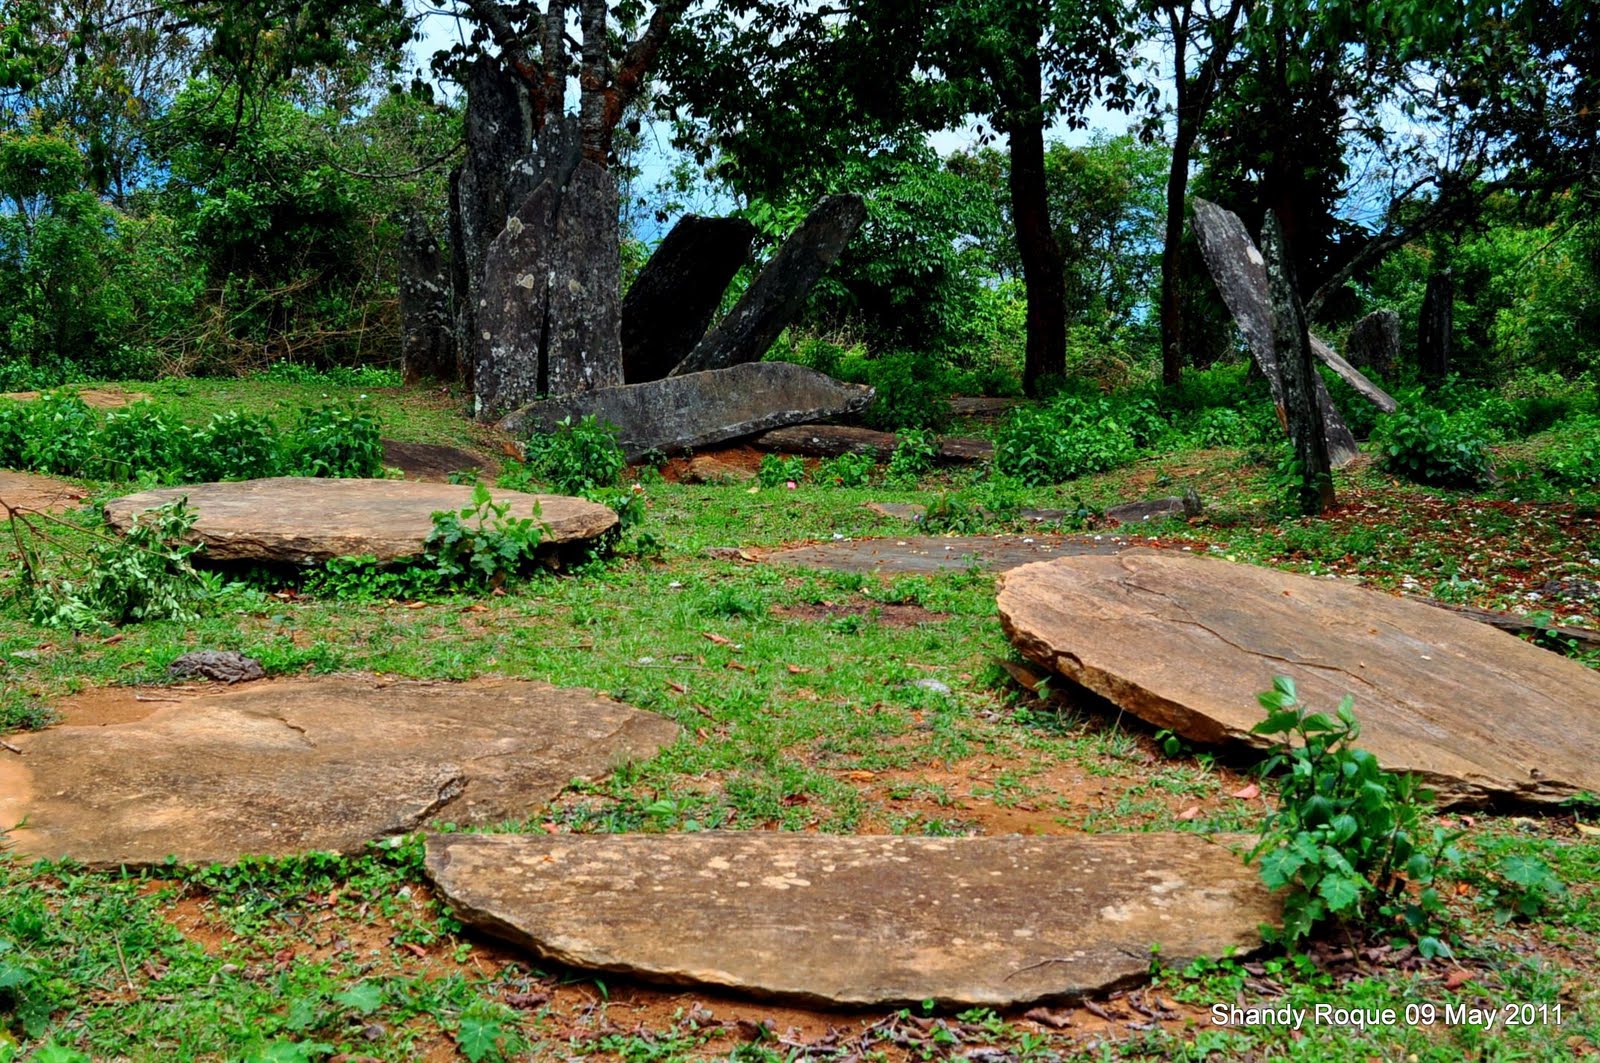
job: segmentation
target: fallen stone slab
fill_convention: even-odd
[[[866,204],[860,195],[842,194],[825,197],[779,248],[724,319],[717,324],[671,372],[676,377],[760,360],[780,335],[802,311],[812,288],[839,256],[866,217]]]
[[[747,468],[707,456],[698,456],[691,459],[681,479],[683,483],[715,485],[744,484],[754,482],[757,478],[757,473]]]
[[[407,479],[446,483],[453,473],[494,474],[497,464],[491,459],[455,446],[383,440],[383,465],[399,469]]]
[[[707,446],[793,424],[846,415],[864,409],[874,393],[870,387],[841,383],[806,367],[780,362],[759,362],[621,387],[607,388],[534,402],[502,419],[500,428],[518,435],[553,431],[562,420],[594,416],[619,428],[619,442],[631,461],[653,451],[671,453]]]
[[[20,471],[0,470],[0,503],[21,510],[45,513],[60,512],[76,508],[88,494],[84,489],[51,477]],[[0,511],[0,520],[8,519],[4,511]]]
[[[918,536],[855,539],[775,550],[761,556],[764,561],[810,569],[852,572],[881,572],[893,574],[920,574],[977,569],[996,572],[1055,557],[1118,553],[1134,545],[1116,536],[999,535],[995,536]]]
[[[1199,515],[1200,507],[1198,496],[1173,496],[1164,498],[1123,503],[1106,508],[1102,515],[1108,520],[1117,524],[1138,524]]]
[[[1248,840],[1170,833],[975,838],[851,837],[782,832],[712,833],[652,835],[433,835],[427,841],[426,872],[459,920],[561,964],[678,985],[704,986],[830,1005],[1006,1006],[1090,994],[1144,979],[1156,946],[1165,966],[1256,948],[1261,924],[1278,920],[1281,906],[1234,850]]]
[[[621,336],[624,382],[634,384],[663,378],[688,356],[706,332],[732,278],[748,258],[757,229],[744,218],[686,215],[674,225],[632,282],[621,306]]]
[[[926,515],[926,505],[914,503],[890,503],[870,502],[864,504],[864,508],[888,517],[919,523]],[[1036,523],[1047,523],[1062,520],[1074,515],[1074,511],[1059,509],[1022,508],[1016,513],[1020,519]],[[980,508],[978,512],[983,515],[989,515],[989,511]]]
[[[1248,731],[1264,716],[1255,698],[1278,674],[1294,678],[1305,705],[1330,712],[1350,693],[1361,728],[1360,742],[1389,770],[1420,775],[1447,804],[1480,805],[1499,799],[1553,804],[1583,792],[1600,793],[1600,674],[1476,621],[1360,586],[1173,552],[1136,550],[1114,557],[1075,557],[1016,569],[1003,575],[997,604],[1003,628],[1024,656],[1109,699],[1119,708],[1194,742],[1266,745]]]
[[[1408,596],[1411,600],[1449,611],[1517,636],[1539,636],[1573,642],[1585,650],[1600,650],[1600,630],[1539,622],[1532,618],[1498,610],[1485,609],[1419,596]]]
[[[63,389],[75,395],[87,406],[97,409],[116,409],[150,399],[150,395],[140,392],[129,392],[114,388],[91,388],[77,389]],[[27,402],[39,399],[43,393],[39,391],[20,391],[18,392],[0,393],[0,399]]]
[[[394,480],[275,478],[193,485],[147,491],[113,500],[104,509],[110,526],[125,532],[138,513],[186,497],[197,516],[190,538],[205,545],[203,560],[215,562],[254,561],[291,564],[321,563],[336,557],[369,556],[387,562],[420,555],[433,526],[432,513],[471,506],[473,490],[470,486]],[[614,528],[618,517],[609,507],[571,497],[494,490],[493,500],[510,505],[512,516],[528,516],[539,505],[539,520],[546,528],[543,545],[555,548],[592,541]]]
[[[850,453],[867,455],[879,462],[888,461],[899,443],[895,434],[853,426],[837,425],[799,425],[765,432],[751,441],[759,448],[778,452],[823,457],[832,457]],[[936,460],[948,464],[963,464],[987,461],[993,457],[993,441],[979,438],[949,437],[939,440]]]
[[[67,724],[6,739],[21,752],[0,754],[0,823],[11,828],[7,843],[24,858],[75,859],[92,866],[150,866],[174,855],[182,864],[230,863],[246,855],[289,855],[310,851],[357,852],[371,840],[415,830],[436,818],[459,824],[485,824],[527,817],[548,803],[574,778],[596,779],[627,760],[649,757],[676,737],[677,726],[661,717],[579,691],[514,681],[457,684],[346,676],[256,683],[213,695],[163,691],[161,702],[135,702],[139,692],[128,687],[124,711],[99,710],[121,722],[75,724],[71,701],[61,707]]]

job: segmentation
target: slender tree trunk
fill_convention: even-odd
[[[1174,142],[1166,189],[1166,214],[1161,266],[1160,320],[1162,349],[1163,383],[1169,386],[1179,384],[1185,362],[1182,291],[1183,273],[1181,245],[1184,226],[1189,162],[1195,140],[1195,128],[1186,125],[1180,113],[1179,125]]]
[[[1014,108],[1007,132],[1010,156],[1009,190],[1026,295],[1026,348],[1023,381],[1025,390],[1032,394],[1044,378],[1065,374],[1065,286],[1062,256],[1051,226],[1045,171],[1044,128],[1037,104],[1041,77],[1040,61],[1036,53],[1025,59],[1024,82],[1032,90],[1029,107]]]

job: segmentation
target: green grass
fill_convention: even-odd
[[[33,628],[12,605],[0,609],[0,733],[48,723],[50,704],[88,686],[162,683],[170,660],[190,648],[237,649],[260,659],[274,676],[356,670],[423,678],[522,677],[594,689],[679,722],[683,737],[650,760],[581,786],[505,830],[666,831],[707,828],[966,833],[980,828],[986,810],[1029,808],[1061,828],[1093,830],[1251,830],[1261,804],[1229,798],[1241,776],[1194,749],[1167,759],[1144,726],[1071,702],[1040,702],[1019,694],[992,661],[1012,653],[995,618],[993,576],[970,572],[894,578],[790,570],[705,556],[704,548],[912,534],[913,526],[865,510],[865,501],[925,501],[930,493],[974,487],[975,471],[955,469],[910,486],[768,488],[677,486],[646,475],[647,530],[664,546],[659,558],[628,555],[513,584],[504,596],[452,596],[418,603],[279,596],[273,583],[231,587],[196,622],[131,625],[108,639]],[[524,1058],[686,1059],[790,1059],[791,1047],[696,1020],[691,992],[642,1027],[609,999],[629,988],[549,970],[467,939],[424,889],[415,839],[352,859],[321,857],[131,875],[0,860],[0,987],[1,1057],[53,1043],[99,1059],[162,1060]],[[1198,1021],[1157,1032],[1110,1024],[1102,1043],[1009,1014],[942,1015],[936,1028],[839,1042],[874,1058],[941,1058],[989,1046],[1023,1059],[1241,1057],[1562,1059],[1597,1036],[1593,981],[1600,927],[1593,888],[1600,848],[1553,817],[1527,830],[1506,817],[1480,816],[1469,840],[1490,859],[1519,853],[1544,858],[1571,887],[1563,902],[1535,920],[1496,925],[1475,886],[1454,901],[1469,937],[1457,951],[1478,979],[1447,992],[1430,973],[1374,965],[1349,981],[1280,959],[1262,976],[1231,962],[1158,976],[1157,993],[1195,1007],[1235,998],[1266,976],[1293,1002],[1565,1001],[1573,1008],[1568,1026],[1499,1031],[1500,1039],[1440,1028],[1320,1029],[1300,1041],[1269,1029],[1223,1032]],[[1511,486],[1473,497],[1396,484],[1366,468],[1338,476],[1345,507],[1321,522],[1275,516],[1266,470],[1237,450],[1176,453],[1068,484],[1022,491],[1020,505],[1064,509],[1200,489],[1209,519],[1138,530],[1213,554],[1449,594],[1474,604],[1521,604],[1551,558],[1571,559],[1594,579],[1600,536],[1592,499],[1554,507],[1502,506]],[[196,422],[228,409],[271,413],[358,392],[315,384],[198,380],[129,385]],[[448,397],[377,388],[367,393],[390,438],[490,447],[494,436],[469,424]],[[821,603],[916,604],[943,616],[917,628],[888,627],[869,614],[815,622],[780,617],[775,609]],[[1061,796],[1050,771],[1078,772],[1104,793],[1093,808]],[[78,546],[96,526],[87,510],[71,517],[58,549]],[[989,763],[986,779],[957,785],[946,776]],[[1039,530],[979,516],[980,532]],[[914,686],[929,677],[949,685],[949,695]]]

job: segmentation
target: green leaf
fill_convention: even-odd
[[[472,1063],[481,1063],[485,1060],[500,1061],[503,1057],[499,1041],[507,1032],[500,1022],[467,1016],[462,1018],[456,1034],[457,1045]]]
[[[382,1005],[383,993],[381,986],[369,981],[363,981],[333,996],[333,1001],[351,1009],[363,1016],[368,1015],[377,1010]]]
[[[1328,910],[1334,912],[1347,911],[1355,906],[1367,884],[1364,879],[1352,874],[1328,874],[1318,884],[1317,891],[1327,904]]]

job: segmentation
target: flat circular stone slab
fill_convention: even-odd
[[[995,536],[915,536],[853,539],[777,550],[764,554],[762,560],[812,569],[852,572],[884,572],[892,574],[922,574],[978,568],[987,571],[1000,571],[1055,557],[1085,554],[1115,554],[1130,547],[1130,542],[1113,536],[999,535]]]
[[[1294,678],[1303,704],[1329,713],[1350,693],[1362,730],[1358,742],[1390,770],[1421,775],[1448,804],[1480,804],[1499,798],[1554,803],[1583,792],[1600,793],[1600,673],[1462,616],[1346,583],[1170,552],[1138,550],[1114,558],[1077,557],[1013,569],[1002,577],[997,607],[1006,632],[1025,656],[1100,694],[1131,714],[1196,742],[1266,744],[1248,731],[1265,716],[1255,697],[1279,674]]]
[[[246,855],[286,855],[310,851],[354,852],[373,839],[411,831],[436,818],[460,824],[484,824],[524,818],[551,801],[572,779],[600,777],[623,761],[651,756],[678,734],[676,725],[661,717],[581,692],[525,682],[437,683],[344,677],[259,682],[220,694],[161,693],[164,701],[140,701],[129,687],[124,704],[106,704],[108,692],[97,692],[95,717],[112,723],[75,723],[70,701],[64,708],[68,724],[7,738],[22,754],[0,751],[0,825],[24,824],[7,836],[14,850],[29,858],[72,858],[92,866],[153,865],[173,856],[186,865],[234,861]]]
[[[471,506],[473,490],[470,486],[395,480],[280,477],[159,489],[115,499],[106,505],[107,522],[125,532],[136,514],[186,496],[198,516],[192,535],[206,546],[204,557],[210,561],[257,561],[300,564],[323,562],[336,557],[371,555],[384,562],[419,555],[432,528],[432,513]],[[493,501],[511,505],[510,516],[528,516],[536,502],[546,528],[544,544],[558,546],[592,540],[617,525],[616,513],[608,507],[574,497],[494,490]]]
[[[1153,944],[1166,964],[1182,967],[1196,958],[1259,946],[1258,926],[1279,919],[1280,905],[1230,845],[1246,842],[1173,833],[981,838],[845,837],[782,832],[712,833],[665,835],[436,835],[428,838],[426,871],[459,919],[559,963],[675,984],[703,985],[829,1004],[898,1005],[933,1000],[947,1006],[1003,1006],[1092,993],[1147,974]]]
[[[98,409],[117,409],[137,402],[150,400],[150,395],[139,392],[129,392],[118,389],[103,389],[87,388],[71,390],[87,406]],[[24,402],[33,401],[41,397],[42,393],[38,391],[23,391],[17,392],[0,393],[0,399]]]
[[[76,508],[87,493],[83,489],[50,477],[20,471],[0,470],[0,500],[13,507],[40,512],[58,512]],[[4,514],[0,511],[0,519],[4,519]]]

